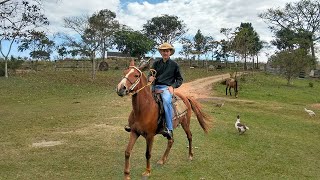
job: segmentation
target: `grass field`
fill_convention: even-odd
[[[0,79],[0,156],[0,179],[123,179],[124,152],[128,139],[128,133],[124,131],[123,127],[126,123],[131,107],[130,97],[119,98],[115,92],[115,86],[121,78],[121,71],[111,70],[98,74],[96,81],[91,82],[90,75],[79,72],[44,72]],[[316,114],[320,114],[319,103],[320,82],[316,80],[295,80],[292,86],[286,86],[286,81],[278,77],[262,73],[244,76],[239,82],[240,88],[239,97],[236,102],[234,97],[226,97],[224,85],[216,84],[214,94],[227,99],[202,102],[204,110],[214,118],[214,128],[205,136],[194,116],[192,120],[191,129],[193,133],[194,151],[194,161],[187,161],[187,139],[181,128],[175,129],[175,142],[169,157],[169,161],[163,166],[156,165],[157,160],[161,157],[166,145],[166,139],[161,136],[156,136],[155,142],[152,153],[152,173],[150,179],[279,179],[320,179],[320,157],[320,117],[311,118],[303,111],[304,107],[314,110]],[[131,169],[132,179],[140,179],[145,167],[145,142],[143,138],[139,138],[134,148],[131,160]],[[200,69],[184,69],[184,78],[188,81],[205,76],[213,75],[218,72],[206,72]],[[250,127],[250,130],[240,137],[237,133],[234,124],[237,114],[241,115],[241,120]],[[225,105],[221,108],[215,107],[216,101],[225,101]],[[310,81],[315,86],[309,87]]]

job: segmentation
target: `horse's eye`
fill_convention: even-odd
[[[140,76],[138,75],[134,75],[134,77],[138,78]]]

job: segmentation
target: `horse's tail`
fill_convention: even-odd
[[[197,118],[200,125],[204,131],[205,133],[209,133],[208,132],[211,127],[212,123],[212,121],[208,115],[203,112],[200,105],[193,97],[188,96],[185,98],[187,98],[191,105],[193,111],[196,115]]]

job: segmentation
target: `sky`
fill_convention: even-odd
[[[44,12],[51,24],[48,28],[48,33],[53,33],[61,31],[65,32],[70,31],[63,28],[63,18],[68,17],[86,15],[90,15],[103,9],[108,9],[116,13],[116,18],[121,24],[125,24],[135,30],[141,30],[143,25],[149,20],[154,17],[166,14],[176,16],[185,23],[188,30],[186,36],[193,37],[196,33],[199,28],[204,36],[211,36],[218,41],[226,37],[219,32],[221,28],[233,28],[239,27],[241,22],[250,22],[259,35],[261,40],[268,42],[273,39],[272,34],[268,28],[268,24],[258,17],[258,14],[264,12],[270,8],[284,8],[286,3],[297,2],[297,0],[269,0],[265,1],[259,0],[206,0],[120,0],[46,0],[44,4]],[[267,61],[267,57],[263,51],[259,56],[260,61]],[[174,43],[177,52],[181,47],[180,43]],[[177,53],[173,56],[175,57],[180,55]]]

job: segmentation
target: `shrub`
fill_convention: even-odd
[[[313,82],[309,82],[309,87],[313,88],[312,87],[314,86]]]
[[[10,69],[14,71],[19,68],[20,68],[22,64],[25,61],[21,60],[11,59],[13,60],[9,60],[7,63],[8,70]],[[4,76],[5,74],[5,61],[0,61],[0,76]]]

